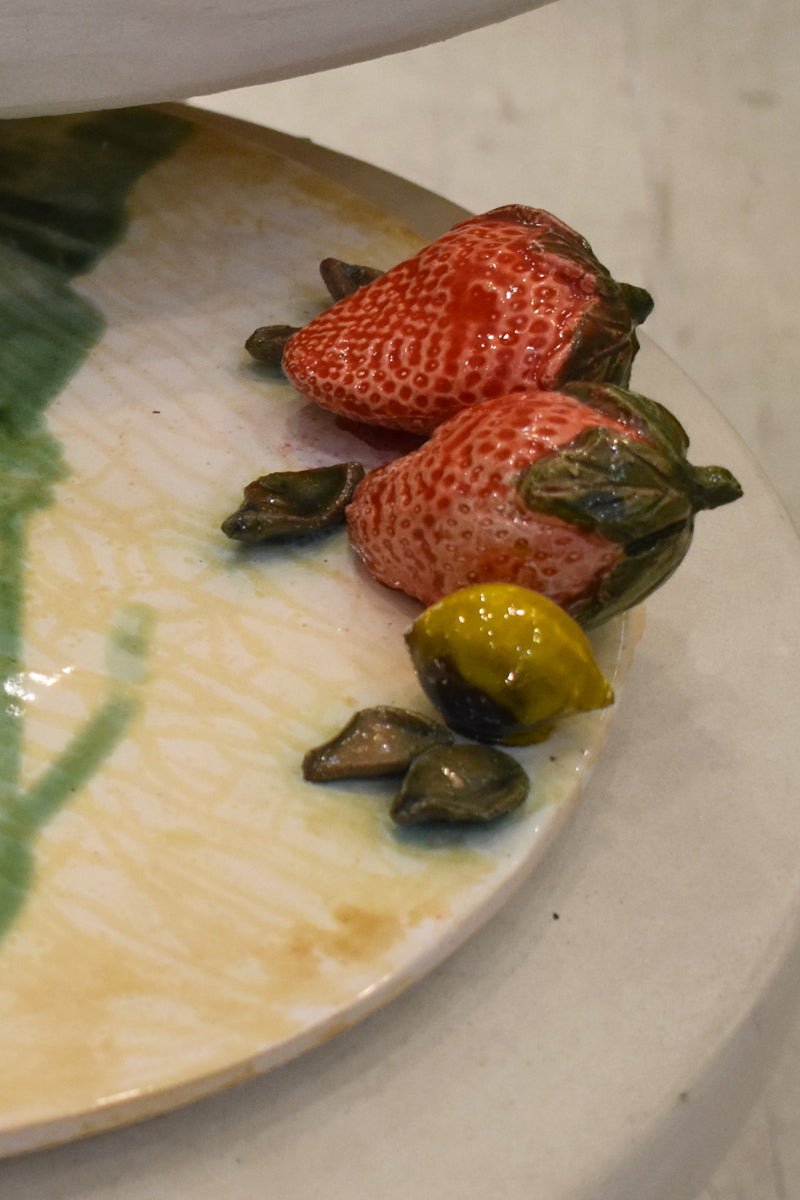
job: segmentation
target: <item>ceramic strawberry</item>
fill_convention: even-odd
[[[617,283],[595,257],[588,243],[567,225],[542,210],[512,204],[462,222],[417,254],[342,299],[287,339],[281,364],[288,378],[305,397],[342,416],[375,425],[426,434],[456,412],[477,402],[522,388],[555,389],[576,378],[627,384],[638,345],[634,329],[652,309],[652,300],[645,290]]]
[[[370,572],[381,582],[404,591],[427,605],[469,584],[492,582],[517,584],[549,597],[586,626],[596,624],[644,599],[676,569],[690,545],[695,511],[734,501],[742,492],[736,480],[724,467],[695,468],[685,459],[688,441],[682,427],[665,408],[628,390],[600,383],[578,383],[553,391],[516,392],[477,404],[448,419],[420,448],[364,476],[347,510],[348,536]]]

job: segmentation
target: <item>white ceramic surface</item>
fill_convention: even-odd
[[[326,301],[316,265],[327,253],[388,267],[420,244],[416,236],[333,181],[273,155],[263,144],[186,123],[187,140],[134,186],[125,236],[74,284],[106,322],[100,340],[44,414],[69,471],[29,525],[25,557],[24,647],[6,689],[20,709],[6,709],[3,738],[23,724],[22,811],[32,806],[63,748],[81,744],[109,704],[124,717],[122,732],[38,824],[29,892],[0,944],[0,1154],[27,1149],[153,1113],[265,1070],[344,1029],[432,968],[494,912],[538,861],[568,813],[612,723],[611,709],[569,720],[543,745],[518,752],[534,783],[525,811],[489,830],[426,836],[395,834],[387,811],[394,784],[320,788],[301,780],[302,753],[332,735],[356,709],[378,702],[425,708],[401,635],[420,606],[368,579],[344,535],[244,555],[218,529],[248,481],[266,471],[358,459],[370,467],[388,456],[297,396],[285,380],[253,364],[241,347],[253,327],[266,321],[303,322]],[[636,619],[612,623],[595,636],[597,657],[609,677],[620,682],[631,656]],[[106,157],[121,127],[124,147],[138,124],[103,124]],[[60,148],[82,121],[48,120]],[[21,288],[19,326],[25,328],[31,297]],[[2,316],[13,324],[15,297],[9,295]]]
[[[303,74],[436,41],[536,7],[547,0],[405,0],[400,4],[387,0],[263,0],[256,6],[244,0],[199,4],[183,0],[75,0],[57,5],[48,0],[5,0],[0,13],[0,116],[71,112],[133,103],[162,101]]]
[[[268,1189],[296,1200],[359,1194],[461,1200],[494,1195],[596,1200],[690,1198],[758,1086],[765,1058],[774,1049],[797,982],[800,838],[794,794],[794,713],[800,700],[800,644],[794,612],[800,565],[796,536],[756,467],[718,414],[667,358],[646,341],[635,375],[638,385],[670,403],[692,433],[696,459],[719,458],[736,471],[746,488],[746,501],[703,522],[682,571],[648,604],[648,625],[621,700],[619,717],[583,802],[535,875],[489,924],[433,974],[368,1021],[264,1078],[141,1126],[0,1165],[4,1200],[82,1200],[89,1194],[107,1200],[175,1200],[186,1195],[254,1198]],[[410,202],[403,212],[412,223],[420,211]]]

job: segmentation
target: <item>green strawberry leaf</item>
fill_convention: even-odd
[[[596,282],[597,293],[582,315],[572,336],[568,355],[559,375],[561,380],[568,381],[588,380],[627,386],[630,380],[633,361],[639,349],[639,344],[630,312],[616,283],[599,275]]]
[[[518,494],[529,509],[558,517],[585,530],[598,533],[628,548],[659,533],[691,520],[694,509],[692,502],[691,469],[686,461],[665,454],[660,450],[608,429],[596,428],[586,431],[557,453],[542,458],[524,471],[517,483]]]
[[[596,591],[575,616],[583,628],[587,629],[605,622],[642,602],[671,576],[680,564],[689,548],[693,534],[693,522],[689,521],[664,533],[649,543],[640,544],[635,553],[626,554],[612,571],[600,581]]]
[[[667,451],[684,457],[689,445],[688,434],[672,412],[657,402],[640,393],[606,382],[581,380],[569,383],[560,390],[599,412],[630,428],[650,442],[660,445]]]
[[[600,534],[623,548],[623,556],[607,576],[594,581],[574,615],[584,627],[591,627],[641,602],[673,573],[690,547],[695,512],[730,502],[742,496],[742,489],[731,473],[720,467],[695,467],[668,446],[668,439],[679,439],[682,429],[665,409],[664,440],[654,446],[605,428],[587,429],[564,448],[537,461],[521,474],[516,484],[521,500],[529,510],[555,516],[581,529]]]

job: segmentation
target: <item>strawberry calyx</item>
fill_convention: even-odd
[[[633,362],[639,349],[636,326],[644,320],[653,307],[652,299],[645,289],[617,282],[601,264],[597,263],[594,269],[596,275],[594,296],[581,315],[573,335],[570,351],[560,371],[560,379],[565,380],[598,381],[627,385],[630,380]]]
[[[319,263],[320,276],[333,301],[337,302],[377,279],[384,273],[380,270],[369,266],[350,263],[334,257],[327,257]],[[245,342],[245,349],[257,361],[275,368],[281,368],[283,353],[290,338],[303,327],[277,323],[256,328]]]
[[[693,522],[689,521],[662,532],[654,539],[629,549],[609,574],[597,581],[591,595],[587,596],[583,604],[573,608],[573,614],[580,625],[587,630],[598,626],[643,602],[676,571],[689,549],[693,534]]]
[[[574,381],[562,387],[560,392],[570,396],[598,412],[627,427],[637,436],[648,442],[661,445],[667,450],[679,456],[685,456],[689,446],[689,437],[683,426],[669,409],[645,395],[607,382],[591,381]]]
[[[716,466],[693,468],[693,504],[695,511],[712,509],[734,501],[742,496],[741,485],[727,468]]]
[[[683,455],[680,425],[665,411],[655,413],[649,441],[602,427],[588,428],[554,454],[544,455],[517,476],[516,487],[521,502],[530,511],[554,516],[588,532],[601,535],[624,549],[623,557],[573,615],[585,626],[597,624],[641,601],[672,574],[686,553],[692,534],[695,513],[731,502],[742,496],[742,488],[730,471],[721,467],[694,467]],[[643,416],[636,401],[645,399],[629,393],[626,402],[631,415]],[[623,400],[616,388],[609,398],[611,408]]]
[[[275,324],[256,328],[245,342],[245,350],[257,361],[271,367],[280,368],[285,347],[290,337],[299,331],[301,327],[284,324]]]
[[[631,315],[636,324],[642,324],[653,310],[654,302],[652,295],[644,288],[639,286],[621,282],[619,287]]]

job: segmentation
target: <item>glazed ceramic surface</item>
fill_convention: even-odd
[[[400,1200],[546,1196],[555,1200],[693,1200],[761,1084],[795,1006],[800,982],[800,823],[798,819],[796,714],[800,701],[800,631],[796,617],[800,557],[797,536],[753,458],[695,384],[645,336],[634,374],[635,386],[670,406],[689,430],[695,462],[724,462],[742,482],[746,498],[717,514],[701,515],[691,551],[676,576],[647,603],[647,624],[619,700],[617,717],[581,802],[543,860],[498,913],[434,971],[359,1024],[271,1072],[150,1121],[0,1164],[2,1199],[184,1200],[185,1196],[260,1197],[267,1191],[299,1200],[375,1195]],[[461,214],[399,179],[261,130],[234,124],[237,135],[276,148],[378,199],[383,208],[433,237]],[[31,1130],[22,1130],[15,1144],[31,1144]],[[86,1115],[74,1127],[92,1128]]]
[[[417,248],[415,235],[335,183],[253,144],[166,112],[137,110],[77,118],[32,119],[7,132],[6,155],[21,166],[10,183],[27,202],[0,213],[5,349],[3,452],[11,465],[2,499],[4,709],[0,843],[0,1152],[25,1149],[152,1113],[282,1062],[353,1023],[441,961],[502,903],[562,825],[610,727],[611,710],[567,720],[545,745],[518,752],[533,781],[530,799],[518,815],[483,832],[398,833],[388,815],[391,784],[314,786],[301,779],[302,754],[334,733],[358,707],[384,703],[426,708],[401,637],[420,606],[370,580],[357,564],[343,531],[247,553],[222,535],[219,522],[240,502],[242,486],[261,473],[355,459],[374,465],[393,454],[300,399],[279,373],[252,363],[241,347],[254,326],[275,321],[302,324],[326,303],[316,264],[329,253],[385,267]],[[639,621],[613,622],[594,638],[599,661],[611,679],[622,682]],[[34,197],[44,185],[52,202],[40,221]]]
[[[47,0],[6,0],[0,15],[0,116],[58,113],[134,103],[162,101],[308,73],[433,42],[534,8],[547,0],[406,0],[402,5],[383,0],[305,0],[287,4],[279,0],[265,0],[256,7],[241,0],[199,5],[187,0],[140,0],[135,6],[121,0],[78,0],[55,6]]]

